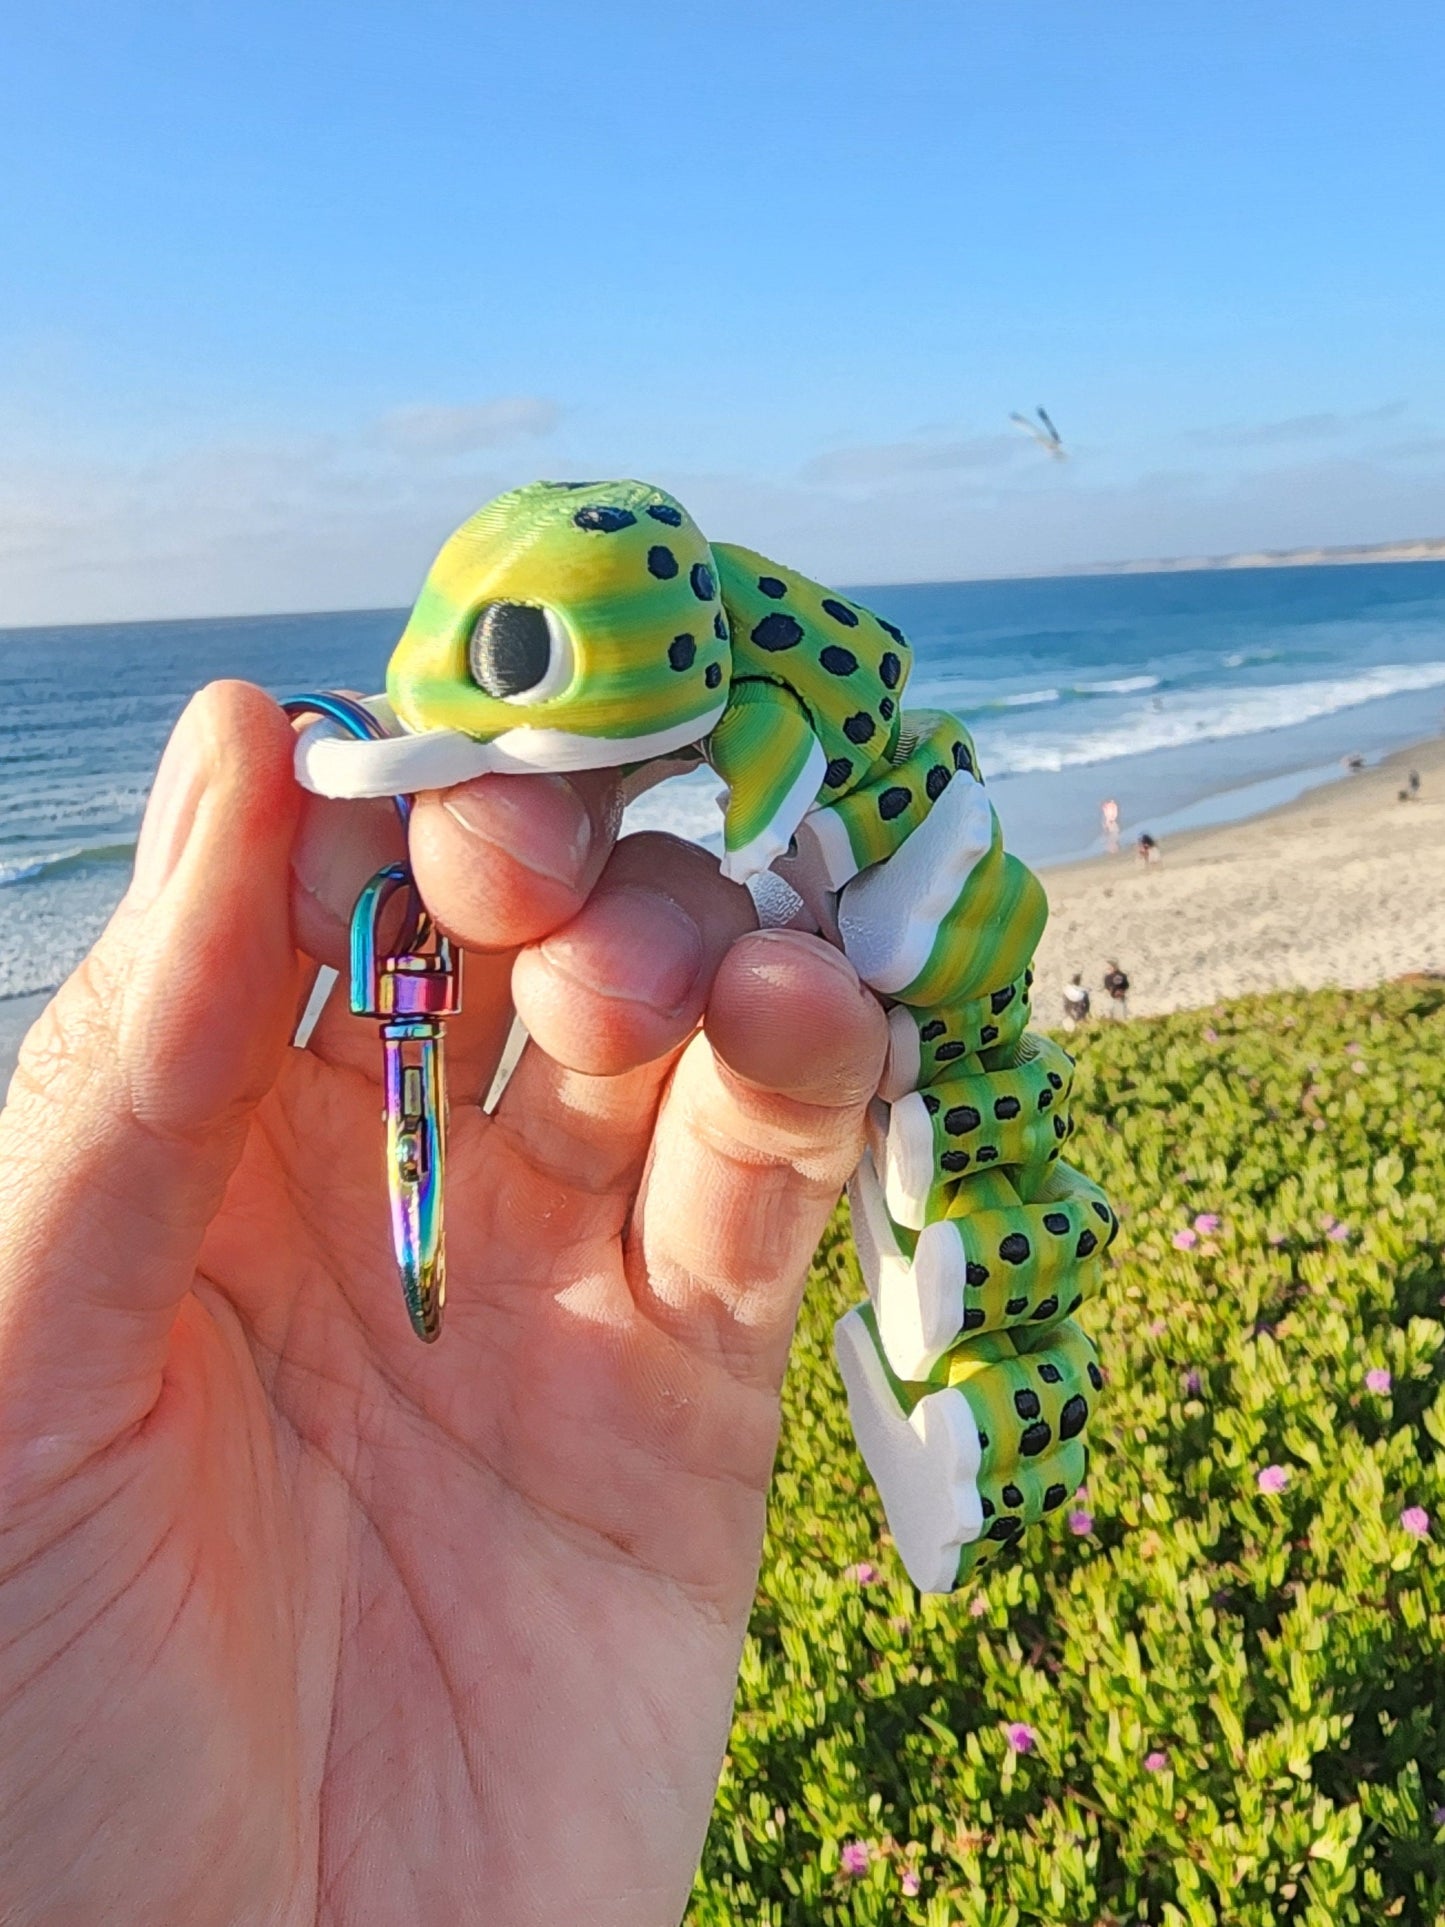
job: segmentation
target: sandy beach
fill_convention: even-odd
[[[1286,987],[1367,986],[1408,972],[1445,969],[1445,738],[1410,748],[1255,819],[1177,836],[1163,845],[1161,861],[1146,868],[1128,848],[1121,855],[1053,869],[1044,874],[1052,913],[1038,953],[1035,1010],[1040,1024],[1057,1024],[1062,1017],[1061,988],[1075,970],[1082,970],[1098,1017],[1109,1002],[1100,985],[1108,960],[1116,959],[1131,980],[1130,1011],[1137,1016],[1202,1006],[1235,995]],[[1419,799],[1405,804],[1397,799],[1411,769],[1421,776]]]

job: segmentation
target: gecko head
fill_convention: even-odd
[[[520,762],[538,767],[592,767],[641,760],[694,742],[712,727],[727,697],[731,653],[713,557],[705,539],[681,506],[663,491],[631,480],[588,484],[538,482],[499,497],[478,512],[446,542],[430,571],[388,668],[387,695],[397,718],[409,732],[453,731],[515,752]]]

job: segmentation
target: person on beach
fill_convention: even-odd
[[[1128,997],[1130,986],[1129,979],[1116,960],[1110,960],[1103,978],[1103,986],[1109,995],[1111,1015],[1114,1019],[1123,1019],[1128,1017]]]
[[[344,967],[349,910],[364,880],[403,851],[390,804],[331,804],[297,789],[288,722],[261,690],[231,682],[202,691],[181,718],[156,776],[126,897],[97,945],[28,1037],[0,1124],[0,1743],[6,1767],[0,1863],[5,1919],[90,1924],[505,1922],[507,1927],[675,1927],[683,1915],[712,1805],[758,1566],[789,1338],[811,1255],[861,1143],[888,1036],[882,1011],[840,952],[810,935],[756,929],[751,902],[706,853],[663,834],[618,838],[615,773],[486,777],[415,800],[409,854],[428,906],[470,953],[463,1012],[449,1023],[451,1315],[437,1347],[416,1345],[402,1319],[381,1199],[377,1035],[333,997],[304,1050],[290,1044],[319,960]],[[516,1001],[531,1038],[493,1114],[483,1112]]]
[[[1091,1006],[1090,992],[1083,983],[1081,971],[1076,971],[1070,980],[1063,988],[1062,994],[1064,1027],[1071,1032],[1089,1018]]]
[[[1161,859],[1161,853],[1156,839],[1149,832],[1141,832],[1136,843],[1136,851],[1140,861],[1146,866],[1158,863]]]
[[[1119,832],[1119,806],[1116,799],[1110,798],[1104,800],[1101,806],[1101,823],[1107,854],[1117,855],[1120,847]]]

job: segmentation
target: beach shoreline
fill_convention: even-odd
[[[1039,1024],[1056,1025],[1062,1020],[1062,986],[1079,969],[1092,994],[1094,1019],[1109,1017],[1101,977],[1114,960],[1130,978],[1129,1012],[1137,1016],[1204,1007],[1226,998],[1284,988],[1365,987],[1408,973],[1445,970],[1445,737],[1431,736],[1357,773],[1346,773],[1259,814],[1162,838],[1160,862],[1145,867],[1127,845],[1117,857],[1095,856],[1041,869],[1051,916],[1038,950],[1034,1006]],[[1412,769],[1422,779],[1418,800],[1398,801]]]

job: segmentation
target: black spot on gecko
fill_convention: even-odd
[[[727,641],[729,632],[726,617],[721,609],[715,613],[713,624],[714,635],[718,640]]]
[[[990,999],[990,1007],[994,1014],[999,1014],[1013,1001],[1017,991],[1013,985],[1008,985],[992,993]]]
[[[704,678],[706,686],[710,689],[715,689],[720,685],[722,678],[722,665],[715,662],[709,664],[706,669]]]
[[[997,1099],[994,1104],[994,1117],[1001,1121],[1011,1120],[1019,1115],[1021,1107],[1019,1099],[1015,1096],[1006,1095]]]
[[[1024,1234],[1015,1232],[1007,1235],[1000,1243],[999,1254],[1007,1262],[1013,1264],[1021,1264],[1029,1258],[1031,1250],[1029,1240]]]
[[[842,726],[844,735],[853,743],[859,745],[867,743],[876,732],[877,725],[874,718],[866,712],[858,712],[845,720]]]
[[[751,632],[751,639],[758,647],[771,652],[783,651],[796,646],[803,639],[803,629],[797,620],[789,614],[775,612],[761,619]]]
[[[976,1155],[979,1163],[996,1162],[1000,1154],[998,1147],[986,1145],[979,1148]]]
[[[1048,1487],[1043,1497],[1042,1504],[1045,1511],[1054,1510],[1063,1503],[1067,1495],[1066,1487],[1062,1484],[1056,1483]]]
[[[833,675],[841,677],[849,676],[857,670],[858,662],[857,657],[849,650],[837,645],[829,645],[820,652],[819,660],[823,668]]]
[[[677,527],[681,525],[682,519],[681,512],[674,506],[664,503],[654,503],[647,506],[646,513],[653,519],[668,526]]]
[[[690,634],[684,633],[676,636],[670,644],[668,650],[668,657],[671,668],[675,671],[685,671],[692,666],[696,655],[696,646],[694,638]]]
[[[765,575],[758,578],[758,588],[764,594],[773,599],[780,599],[786,595],[786,584],[780,579],[773,576]]]
[[[828,762],[824,775],[824,786],[836,789],[847,783],[853,773],[853,764],[847,757],[837,757]]]
[[[678,572],[678,562],[672,551],[664,545],[658,544],[648,549],[647,566],[650,573],[657,579],[666,580],[675,577]]]
[[[951,1173],[959,1173],[966,1169],[970,1161],[970,1154],[964,1151],[956,1150],[952,1150],[943,1152],[939,1160],[941,1167]]]
[[[965,1312],[963,1318],[963,1327],[964,1331],[978,1329],[985,1321],[985,1312],[979,1307],[970,1307]]]
[[[573,517],[574,524],[579,528],[590,532],[617,532],[635,524],[636,518],[631,511],[607,505],[588,505],[576,511]]]
[[[966,1265],[966,1284],[971,1287],[980,1287],[987,1283],[990,1274],[987,1267],[974,1261],[969,1261]]]
[[[1066,1440],[1075,1437],[1083,1430],[1088,1418],[1088,1409],[1086,1400],[1080,1395],[1076,1394],[1065,1403],[1060,1414],[1059,1429],[1061,1438]]]
[[[934,1092],[923,1092],[922,1099],[925,1109],[930,1116],[936,1114],[940,1107],[940,1100]]]
[[[944,1021],[940,1019],[932,1019],[919,1030],[920,1040],[926,1042],[932,1041],[943,1034],[946,1028]]]
[[[882,655],[878,667],[878,674],[885,687],[891,690],[897,687],[901,676],[902,665],[899,657],[889,650]]]
[[[977,1129],[981,1121],[981,1114],[976,1108],[966,1105],[952,1107],[944,1117],[945,1128],[952,1135],[962,1135]]]
[[[1081,1233],[1076,1246],[1076,1256],[1081,1259],[1089,1256],[1097,1249],[1097,1239],[1092,1230],[1086,1229]]]
[[[992,1025],[984,1025],[980,1031],[980,1048],[986,1047],[995,1042],[999,1035],[999,1027]]]
[[[885,721],[891,721],[894,715],[896,706],[891,696],[880,699],[879,708],[880,717]]]
[[[1024,1502],[1024,1496],[1021,1490],[1013,1483],[1003,1485],[1001,1496],[1004,1502],[1010,1506],[1021,1507]]]
[[[1028,1307],[1028,1300],[1026,1296],[1011,1297],[1006,1303],[1005,1308],[1006,1315],[1014,1317],[1020,1316]]]
[[[1013,1403],[1018,1416],[1026,1420],[1032,1420],[1039,1416],[1041,1409],[1039,1397],[1032,1389],[1024,1388],[1015,1392]]]
[[[1058,1212],[1051,1212],[1045,1214],[1042,1221],[1045,1229],[1058,1236],[1067,1235],[1070,1229],[1070,1220],[1066,1213]]]
[[[692,566],[690,573],[690,581],[693,592],[698,599],[704,601],[711,601],[716,593],[716,582],[712,571],[705,563],[697,563]]]
[[[901,630],[890,622],[882,618],[876,618],[880,626],[884,631],[901,645],[907,646],[906,638]]]
[[[1038,1371],[1040,1379],[1045,1383],[1054,1384],[1061,1382],[1062,1374],[1057,1366],[1048,1362],[1039,1364]]]
[[[972,756],[967,746],[960,742],[953,744],[952,756],[956,770],[973,773],[974,767]]]
[[[1103,1373],[1097,1364],[1091,1360],[1087,1367],[1087,1372],[1092,1386],[1097,1390],[1102,1390],[1104,1383]]]
[[[1043,1322],[1056,1316],[1059,1308],[1057,1296],[1050,1296],[1041,1301],[1036,1307],[1032,1315],[1035,1321]]]
[[[822,599],[821,606],[825,613],[844,626],[851,627],[857,626],[858,618],[855,612],[836,599],[830,597]]]
[[[1052,1432],[1050,1426],[1042,1421],[1038,1421],[1025,1428],[1019,1439],[1019,1450],[1024,1457],[1036,1457],[1046,1449],[1052,1440]]]
[[[935,1053],[936,1061],[941,1063],[953,1061],[965,1054],[966,1048],[962,1042],[949,1042],[940,1046]]]
[[[879,813],[883,820],[890,821],[908,808],[912,799],[909,790],[903,787],[895,786],[884,791],[879,795],[878,802]]]
[[[951,780],[952,772],[942,765],[934,765],[928,772],[925,782],[925,789],[930,801],[936,801]]]

